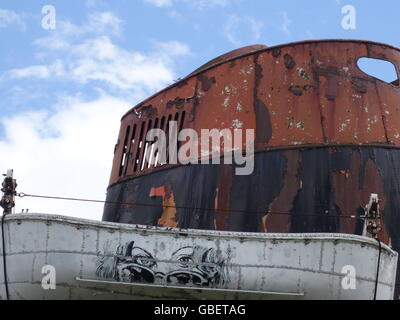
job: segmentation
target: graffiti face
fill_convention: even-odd
[[[145,250],[137,247],[133,247],[129,253],[129,255],[118,257],[115,265],[117,278],[121,281],[128,282],[150,282],[150,283],[155,281],[155,273],[154,269],[158,267],[151,254]]]
[[[219,251],[212,248],[206,248],[198,246],[189,246],[181,248],[172,253],[171,258],[166,261],[157,260],[151,253],[142,248],[134,246],[133,241],[124,246],[118,247],[114,255],[108,255],[104,254],[99,257],[96,275],[102,278],[111,278],[118,281],[126,282],[167,283],[179,285],[183,285],[190,284],[198,286],[215,286],[220,285],[228,281],[226,271],[225,261]],[[112,264],[109,259],[113,260]]]
[[[196,246],[194,247],[185,247],[175,251],[172,255],[173,269],[166,276],[167,282],[172,283],[183,284],[192,283],[201,286],[209,286],[212,284],[219,284],[223,278],[223,272],[224,274],[223,265],[224,261],[220,255],[217,255],[215,250],[211,248],[207,249],[202,247]]]

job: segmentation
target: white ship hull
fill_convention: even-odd
[[[9,299],[260,299],[374,299],[376,293],[376,299],[393,299],[398,254],[382,243],[381,250],[377,241],[365,237],[341,234],[281,234],[226,232],[156,228],[92,221],[60,216],[31,214],[27,215],[18,214],[6,217],[4,226],[7,278]],[[6,299],[3,259],[0,263],[0,299]],[[378,260],[379,272],[377,281]]]

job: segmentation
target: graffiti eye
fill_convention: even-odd
[[[190,256],[183,256],[179,258],[178,261],[182,267],[187,267],[188,264],[192,262],[192,260]]]
[[[156,263],[150,259],[146,257],[137,256],[136,258],[135,256],[135,263],[142,265],[147,267],[152,266]]]

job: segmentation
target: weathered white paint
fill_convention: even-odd
[[[271,234],[170,229],[100,222],[52,215],[18,214],[6,217],[5,226],[6,250],[10,299],[136,299],[151,298],[174,299],[279,299],[373,299],[374,293],[379,247],[375,240],[359,236],[340,234]],[[181,284],[167,282],[166,277],[152,283],[126,283],[96,276],[96,268],[106,246],[114,253],[118,246],[131,241],[135,241],[135,245],[151,253],[157,264],[157,269],[166,273],[177,266],[177,260],[171,260],[171,254],[180,248],[191,246],[210,248],[227,259],[224,264],[228,282],[216,286],[200,287],[192,284],[182,288]],[[392,299],[397,265],[397,254],[386,245],[382,245],[377,299]],[[44,276],[41,272],[44,265],[54,266],[56,271],[56,290],[44,290],[41,285]],[[356,289],[344,289],[342,285],[344,266],[354,266],[356,273]],[[0,299],[5,299],[3,265],[0,261]],[[195,269],[195,263],[188,262],[184,267]],[[149,264],[148,260],[142,260],[142,264]]]

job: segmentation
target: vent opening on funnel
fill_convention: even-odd
[[[360,69],[365,73],[382,81],[395,85],[399,85],[399,79],[396,70],[395,66],[390,62],[386,60],[371,58],[364,57],[357,60],[357,64]]]

